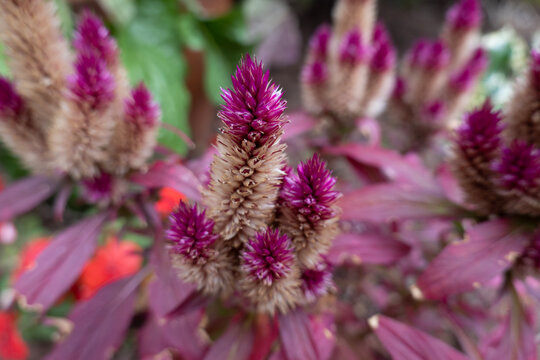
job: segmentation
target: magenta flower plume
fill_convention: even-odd
[[[328,48],[332,30],[328,24],[320,25],[312,36],[309,43],[309,52],[315,59],[322,60],[326,59],[328,52]]]
[[[531,60],[530,69],[531,75],[533,79],[535,87],[540,90],[540,52],[533,50],[531,53]]]
[[[331,174],[330,170],[326,169],[326,163],[321,160],[319,156],[315,154],[312,159],[298,165],[297,171],[299,176],[292,174],[285,178],[285,182],[282,195],[290,207],[294,208],[297,212],[305,217],[313,224],[323,220],[330,219],[336,215],[332,207],[333,203],[339,198],[339,192],[332,190],[337,180]]]
[[[420,65],[421,64],[421,60],[424,55],[423,55],[428,47],[430,45],[428,40],[424,39],[419,39],[421,40],[416,41],[412,48],[411,48],[406,56],[408,60],[409,66],[415,67]]]
[[[396,54],[395,50],[393,46],[389,40],[382,40],[373,44],[374,48],[373,53],[371,60],[371,67],[376,70],[381,71],[385,71],[390,69],[394,67],[396,62]]]
[[[466,91],[471,88],[475,81],[485,69],[488,63],[488,58],[483,49],[479,48],[474,53],[470,60],[466,63],[462,70],[459,71],[452,76],[450,80],[450,84],[456,91],[461,92]]]
[[[218,116],[226,125],[225,132],[234,136],[239,143],[246,139],[258,145],[262,145],[275,138],[284,125],[283,113],[286,107],[286,103],[282,98],[282,90],[269,80],[269,72],[264,72],[262,63],[253,60],[247,54],[238,67],[232,79],[233,89],[223,90],[222,97],[225,102]]]
[[[326,63],[322,61],[314,61],[316,62],[306,64],[302,70],[301,79],[304,82],[310,84],[321,84],[325,82],[328,78],[328,71]]]
[[[457,141],[459,148],[461,148],[465,154],[474,154],[474,156],[481,154],[487,159],[491,159],[498,150],[501,143],[501,133],[503,128],[501,124],[501,113],[494,110],[490,102],[486,101],[482,108],[476,110],[466,115],[465,122],[458,130],[458,137]]]
[[[480,3],[476,0],[462,0],[457,3],[448,11],[447,16],[447,21],[453,29],[458,30],[463,30],[478,27],[482,19],[482,13]]]
[[[107,68],[105,62],[101,59],[92,55],[81,53],[78,57],[75,66],[76,72],[68,80],[70,90],[76,100],[82,103],[86,103],[91,107],[97,109],[104,107],[109,104],[114,100],[115,82],[114,78]]]
[[[499,176],[499,185],[507,190],[518,190],[522,192],[528,192],[537,188],[540,186],[540,152],[531,145],[523,141],[516,140],[510,146],[503,149],[500,160],[493,164],[493,170],[497,172]]]
[[[318,298],[326,293],[332,284],[332,275],[331,270],[328,265],[323,261],[315,266],[314,268],[306,269],[302,270],[301,275],[301,289],[306,302],[309,303],[314,302]]]
[[[93,178],[89,179],[84,179],[82,182],[82,195],[88,202],[92,203],[96,203],[107,200],[111,199],[113,195],[114,182],[114,178],[110,174],[105,172],[101,172],[100,174]]]
[[[18,116],[21,112],[23,107],[23,103],[22,99],[16,91],[12,83],[6,78],[0,76],[0,116]]]
[[[358,29],[354,29],[345,34],[343,39],[339,51],[339,58],[340,62],[348,65],[353,66],[363,61],[368,57],[369,53],[369,48],[367,44],[362,40],[362,35]]]
[[[421,53],[419,59],[421,66],[429,70],[438,70],[445,67],[449,63],[450,59],[450,55],[449,51],[442,41],[439,40],[432,43],[428,43]]]
[[[171,227],[166,233],[167,237],[173,244],[173,251],[194,262],[208,259],[210,255],[209,251],[218,238],[218,235],[213,234],[214,222],[206,217],[206,211],[199,212],[197,205],[191,206],[184,202],[180,202],[179,206],[170,216]]]
[[[401,100],[403,99],[407,89],[407,85],[405,79],[400,76],[396,77],[396,78],[392,94],[392,97],[396,100]]]
[[[125,120],[143,127],[151,127],[155,125],[159,118],[161,113],[160,107],[154,100],[150,92],[142,81],[136,88],[132,90],[131,96],[125,100]]]
[[[253,279],[259,281],[268,286],[272,285],[278,279],[287,277],[291,270],[294,263],[294,253],[287,235],[281,235],[278,229],[268,229],[267,230],[256,234],[254,239],[250,240],[247,244],[242,256],[243,262],[243,270]]]
[[[105,60],[109,65],[113,64],[117,61],[118,51],[116,42],[110,35],[108,30],[104,25],[100,19],[89,11],[84,11],[79,20],[73,41],[73,45],[78,52],[92,55]]]

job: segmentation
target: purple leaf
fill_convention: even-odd
[[[199,311],[195,311],[166,321],[163,326],[164,333],[170,345],[180,353],[183,360],[197,360],[202,358],[207,348],[208,344],[201,335],[202,333],[200,330],[202,317],[203,313]]]
[[[385,183],[383,184],[371,185],[347,194],[340,199],[338,203],[342,210],[342,214],[341,218],[345,220],[352,220],[382,222],[394,220],[414,219],[451,216],[458,209],[444,198],[411,185],[396,183]]]
[[[97,245],[96,241],[109,214],[103,213],[81,221],[58,234],[53,240],[40,254],[36,260],[36,266],[22,274],[13,287],[24,297],[27,304],[38,307],[42,310],[46,310],[63,294],[67,291],[79,275],[85,263],[92,255]]]
[[[32,209],[52,195],[60,183],[60,179],[41,176],[28,177],[11,184],[0,191],[0,222],[7,221]]]
[[[237,322],[233,322],[229,326],[225,333],[213,344],[204,358],[204,360],[218,360],[225,359],[248,360],[254,344],[254,332],[249,328],[242,328],[242,324]]]
[[[447,198],[455,203],[463,206],[465,203],[465,196],[463,191],[457,180],[454,175],[449,165],[445,164],[438,169],[437,174],[437,179],[443,190]]]
[[[69,317],[74,326],[72,332],[67,339],[60,343],[46,359],[53,360],[77,359],[82,360],[103,360],[111,358],[113,351],[120,346],[133,314],[138,286],[147,274],[144,270],[132,277],[128,277],[112,283],[104,287],[93,297],[76,305]]]
[[[513,263],[516,257],[522,252],[528,241],[528,236],[517,230],[507,221],[499,219],[477,225],[470,229],[465,236],[465,240],[448,245],[431,263],[420,277],[417,284],[424,297],[430,299],[443,299],[450,295],[468,291],[485,283],[506,271]]]
[[[334,241],[329,251],[328,256],[329,261],[335,265],[341,265],[346,262],[374,264],[388,265],[394,263],[409,253],[410,247],[406,244],[389,235],[370,232],[371,233],[357,234],[348,233],[339,235]]]
[[[281,140],[286,141],[292,139],[314,128],[317,123],[317,119],[316,119],[307,113],[303,112],[296,112],[288,115],[289,121],[284,127],[284,133]]]
[[[164,354],[170,346],[169,342],[164,335],[162,326],[159,319],[154,316],[152,316],[146,321],[144,326],[138,335],[138,353],[141,359],[153,359],[156,354]]]
[[[286,314],[280,315],[278,319],[280,338],[283,352],[288,360],[318,360],[320,359],[317,346],[313,337],[312,330],[310,324],[310,320],[307,314],[301,309],[297,309]]]
[[[326,314],[322,314],[318,316],[313,316],[311,319],[311,332],[320,360],[326,360],[330,359],[336,344],[336,329],[333,315],[328,313]]]
[[[466,356],[439,340],[430,336],[423,332],[381,315],[377,315],[369,319],[370,325],[381,342],[395,360],[467,360]]]
[[[132,181],[142,186],[153,188],[170,187],[182,193],[192,200],[196,201],[200,200],[201,195],[200,192],[201,186],[200,182],[191,170],[180,164],[176,163],[169,163],[162,161],[157,161],[145,174],[136,174],[130,178]]]

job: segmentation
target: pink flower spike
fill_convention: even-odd
[[[330,26],[328,24],[320,25],[312,36],[309,43],[309,50],[311,54],[315,56],[316,59],[326,59],[328,52],[328,46],[332,31]]]
[[[448,11],[447,16],[447,21],[454,30],[464,30],[478,27],[482,20],[482,13],[480,3],[476,0],[462,0],[457,3]]]
[[[405,94],[407,89],[407,85],[405,80],[403,77],[399,76],[396,79],[393,90],[392,97],[397,100],[402,100]]]
[[[374,51],[373,55],[371,59],[371,68],[372,68],[378,71],[386,71],[394,67],[396,62],[396,53],[394,48],[392,44],[388,41],[383,41],[375,45]]]
[[[328,70],[326,64],[322,61],[316,61],[305,65],[302,71],[301,78],[302,81],[309,84],[322,84],[327,80],[328,76]]]
[[[440,120],[441,120],[445,113],[445,106],[444,102],[439,100],[435,100],[435,101],[428,103],[423,109],[423,113],[424,119],[431,123],[435,123]]]
[[[101,59],[95,56],[81,53],[78,57],[75,66],[75,74],[68,78],[68,87],[73,97],[79,102],[88,104],[95,109],[103,108],[111,103],[114,99],[115,85],[115,81],[113,76],[107,69],[105,62]]]
[[[242,269],[253,278],[269,286],[275,281],[286,276],[291,270],[294,263],[294,255],[289,238],[285,235],[281,235],[278,229],[268,229],[264,231],[256,234],[255,238],[248,242],[242,256],[243,262]]]
[[[139,125],[139,126],[150,127],[154,126],[157,122],[161,114],[160,106],[154,101],[152,95],[142,81],[136,88],[132,90],[131,96],[125,100],[125,117],[126,121]]]
[[[353,66],[367,59],[369,55],[369,48],[367,44],[362,40],[362,35],[358,29],[354,29],[347,33],[344,37],[341,44],[339,52],[339,59],[341,63],[347,64]]]
[[[372,38],[372,44],[375,45],[385,43],[389,43],[390,41],[390,37],[387,30],[385,26],[382,22],[378,22],[375,27],[374,30]]]
[[[490,102],[486,101],[482,108],[473,111],[467,114],[463,125],[457,131],[458,136],[457,141],[458,146],[466,153],[483,154],[488,158],[492,157],[499,147],[501,143],[501,133],[503,129],[501,122],[502,116],[500,112],[494,110]]]
[[[326,262],[321,262],[312,269],[304,269],[301,274],[301,288],[305,298],[308,302],[312,302],[316,300],[327,292],[330,286],[332,286],[332,275],[331,270]]]
[[[464,68],[453,75],[450,80],[450,84],[456,91],[460,92],[467,91],[473,85],[480,75],[485,69],[488,63],[488,58],[483,49],[479,48],[474,53],[470,60],[465,64]]]
[[[223,132],[232,134],[240,144],[245,139],[261,145],[276,137],[286,121],[282,116],[287,104],[282,98],[282,90],[269,80],[269,72],[264,72],[262,64],[246,55],[238,67],[232,79],[233,89],[223,90],[222,95],[225,103],[218,115],[226,126]]]
[[[78,22],[76,31],[74,35],[73,44],[76,50],[80,53],[85,53],[93,55],[101,59],[104,59],[110,65],[115,63],[118,59],[118,50],[116,42],[110,35],[108,30],[97,16],[86,10],[82,14]]]
[[[0,76],[0,116],[5,117],[18,116],[21,112],[23,107],[23,103],[22,99],[18,94],[15,89],[12,83],[6,78]]]
[[[413,46],[409,51],[406,56],[409,66],[414,67],[419,66],[424,53],[429,46],[429,41],[425,39],[419,39]]]
[[[210,251],[212,246],[218,238],[218,235],[213,234],[214,223],[211,219],[207,218],[205,211],[200,212],[196,205],[191,206],[181,200],[176,210],[170,216],[171,227],[166,233],[168,239],[174,244],[173,251],[194,262],[201,260],[209,259]]]
[[[497,172],[500,176],[499,181],[501,186],[508,190],[519,190],[525,192],[536,189],[540,186],[540,151],[524,141],[515,140],[509,147],[503,149],[501,159],[493,164],[493,170]]]
[[[450,55],[449,51],[442,41],[440,40],[433,43],[427,45],[423,51],[420,54],[419,63],[425,68],[429,70],[439,70],[443,68],[448,64],[450,59]]]
[[[540,52],[535,50],[534,49],[531,53],[531,60],[530,69],[533,79],[535,87],[540,89]]]

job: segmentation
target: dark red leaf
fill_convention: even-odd
[[[278,319],[279,325],[280,338],[283,352],[286,356],[288,360],[318,360],[320,359],[317,346],[314,341],[309,316],[301,309],[297,309],[286,314],[281,314]]]
[[[328,259],[335,265],[341,265],[346,262],[387,265],[394,263],[409,253],[410,247],[406,244],[389,235],[372,232],[363,234],[356,234],[348,233],[339,235],[333,242],[328,254]]]
[[[131,177],[132,181],[142,186],[153,188],[170,187],[182,193],[192,200],[196,201],[200,200],[200,194],[201,186],[200,182],[191,170],[181,164],[175,163],[170,163],[162,161],[157,161],[145,174],[137,174]]]
[[[28,177],[11,184],[0,191],[0,222],[7,221],[32,209],[52,195],[60,183],[60,179],[41,176]]]
[[[522,252],[528,241],[528,236],[515,228],[507,221],[499,219],[477,225],[470,229],[467,233],[464,240],[448,245],[431,263],[420,277],[417,284],[424,297],[430,299],[443,299],[450,295],[468,291],[485,283],[506,271],[513,263],[517,255]]]
[[[85,263],[92,255],[97,245],[96,241],[109,214],[103,213],[81,221],[58,234],[53,240],[39,255],[36,260],[36,266],[22,274],[15,284],[15,289],[24,297],[27,304],[39,307],[42,311],[47,309],[70,288],[79,275]]]
[[[242,324],[238,322],[232,322],[224,334],[213,344],[204,358],[204,360],[218,360],[225,359],[248,360],[252,349],[254,345],[254,334],[251,328],[242,327]]]
[[[125,278],[110,284],[101,289],[94,297],[75,306],[69,317],[74,326],[72,333],[47,356],[46,360],[63,360],[67,359],[90,360],[103,360],[111,358],[114,351],[120,346],[133,314],[137,291],[140,284],[148,272],[143,270],[132,277]]]
[[[395,360],[467,360],[466,356],[439,340],[430,336],[423,332],[381,315],[373,316],[369,321],[370,325],[381,342]]]

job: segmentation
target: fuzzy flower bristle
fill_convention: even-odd
[[[92,108],[98,109],[108,105],[114,100],[115,82],[114,78],[107,68],[105,62],[101,59],[93,55],[81,53],[78,57],[75,66],[75,74],[68,79],[68,86],[75,99],[79,102],[87,104]]]
[[[108,30],[104,25],[100,19],[89,11],[84,11],[78,23],[73,42],[75,49],[80,53],[86,53],[105,60],[109,64],[114,64],[118,58],[118,51],[116,42],[110,35]]]
[[[482,16],[481,7],[478,0],[461,0],[450,9],[447,14],[447,21],[452,27],[452,28],[457,30],[464,29],[468,29],[478,27],[482,20]]]
[[[325,60],[328,54],[328,49],[332,31],[330,26],[328,24],[320,25],[312,36],[309,43],[309,52],[311,56],[315,59],[320,60]]]
[[[131,96],[125,100],[125,109],[124,107],[126,121],[145,127],[151,127],[155,125],[161,115],[161,111],[159,105],[154,100],[150,92],[144,83],[140,83],[136,88],[132,90]]]
[[[218,238],[218,235],[213,234],[214,222],[206,217],[206,211],[199,211],[196,204],[192,206],[182,201],[179,204],[177,209],[170,215],[171,226],[167,233],[167,237],[173,244],[173,251],[177,254],[181,255],[195,263],[209,258],[209,251],[212,247]]]
[[[245,139],[256,144],[261,145],[276,138],[284,123],[282,115],[286,107],[286,102],[282,100],[282,91],[270,81],[268,72],[264,72],[262,63],[253,60],[247,55],[241,62],[232,78],[233,90],[223,90],[222,97],[225,103],[218,115],[225,125],[225,132],[234,136],[240,144]]]
[[[6,78],[0,76],[0,116],[5,117],[10,117],[19,115],[22,110],[23,104],[22,99],[15,89],[12,83]]]
[[[510,146],[503,149],[500,160],[493,164],[493,168],[497,173],[499,177],[498,185],[507,190],[518,190],[522,192],[527,192],[540,187],[540,151],[533,146],[523,141],[516,140]]]
[[[346,34],[343,39],[339,51],[339,59],[341,63],[346,64],[350,66],[356,65],[364,60],[368,57],[369,51],[367,44],[365,44],[363,40],[362,35],[358,29],[353,29]]]
[[[458,130],[458,146],[467,154],[473,154],[476,156],[479,154],[491,160],[498,149],[501,143],[501,133],[503,128],[501,124],[502,114],[499,112],[494,111],[492,105],[487,101],[483,107],[466,115],[465,122]]]
[[[331,205],[339,198],[339,192],[332,190],[337,180],[331,174],[330,170],[326,169],[326,165],[316,153],[312,159],[300,164],[297,169],[298,176],[290,176],[286,178],[283,193],[283,197],[288,203],[313,224],[319,221],[331,218],[336,215]]]
[[[312,303],[327,292],[332,283],[332,274],[328,265],[324,261],[311,268],[305,269],[301,271],[301,289],[306,303]]]

